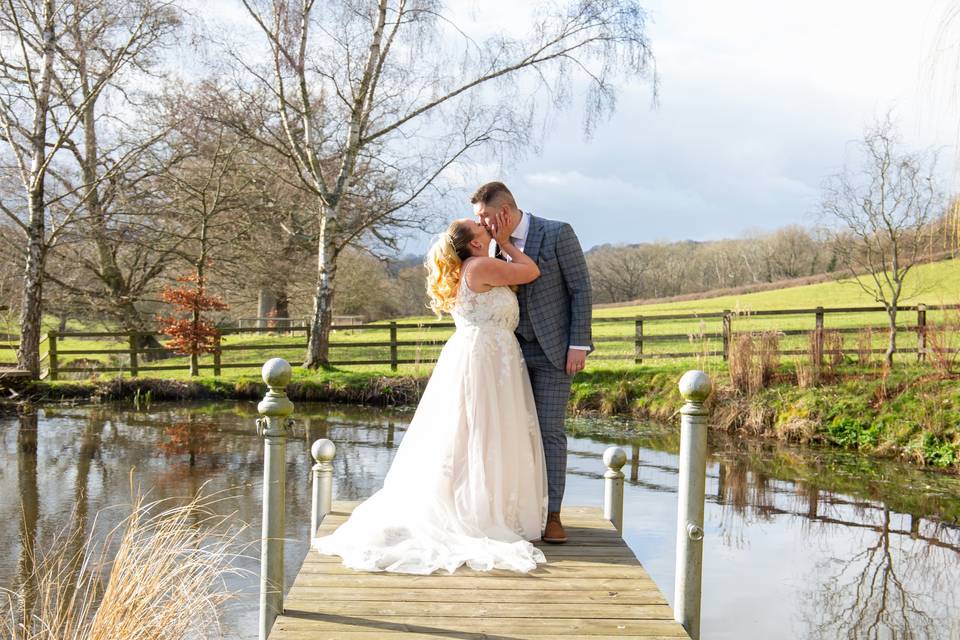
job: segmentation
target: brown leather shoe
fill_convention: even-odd
[[[543,542],[558,544],[567,542],[567,537],[561,521],[559,512],[549,512],[547,521],[542,538]]]

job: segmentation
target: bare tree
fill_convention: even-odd
[[[897,306],[905,299],[904,285],[912,268],[931,254],[933,225],[943,212],[943,195],[937,183],[935,171],[935,155],[931,153],[908,153],[901,150],[893,122],[888,118],[869,128],[860,146],[863,164],[855,169],[848,168],[826,182],[820,213],[826,223],[825,233],[832,239],[838,260],[849,276],[869,295],[886,309],[889,328],[889,336],[885,356],[886,366],[892,366],[896,345]]]
[[[142,85],[155,86],[162,78],[155,53],[169,44],[180,23],[179,14],[168,1],[76,0],[62,35],[63,75],[76,81],[56,83],[56,94],[65,104],[74,101],[77,87],[84,98],[111,68],[112,47],[117,33],[125,34],[133,23],[143,24],[129,48],[130,63],[122,74],[115,74],[99,94],[84,102],[79,130],[65,142],[64,149],[77,168],[75,172],[58,171],[53,175],[65,193],[75,194],[63,203],[79,200],[82,213],[61,244],[50,257],[52,261],[74,265],[80,269],[48,270],[47,278],[59,286],[62,293],[118,322],[123,329],[138,333],[141,348],[150,348],[148,360],[161,345],[149,332],[138,304],[174,258],[175,243],[169,243],[161,208],[151,195],[152,177],[167,170],[177,154],[157,151],[171,125],[168,118],[156,117],[158,104],[169,107],[155,94],[136,88]]]
[[[260,65],[239,54],[234,56],[251,78],[274,97],[272,134],[261,139],[291,159],[303,184],[314,195],[317,224],[317,269],[312,327],[304,365],[313,368],[327,364],[338,256],[350,244],[397,245],[397,230],[423,226],[425,217],[416,205],[440,188],[439,176],[450,167],[483,147],[492,153],[526,143],[534,100],[524,98],[518,82],[523,77],[542,84],[560,104],[569,98],[572,79],[582,77],[589,86],[588,126],[613,108],[615,77],[645,75],[652,60],[645,33],[645,14],[634,0],[582,0],[530,24],[528,41],[499,36],[479,44],[468,37],[436,0],[380,0],[361,3],[343,0],[241,0],[270,47],[270,64]],[[462,38],[463,50],[452,51],[452,38]]]
[[[594,293],[594,299],[598,302],[615,302],[643,298],[651,295],[652,273],[658,267],[652,259],[652,252],[643,250],[639,247],[605,246],[591,251],[587,256],[587,261]]]
[[[50,248],[56,244],[63,232],[83,214],[83,204],[94,184],[108,178],[110,173],[100,173],[93,184],[83,182],[65,190],[59,183],[52,190],[48,179],[57,176],[58,168],[54,163],[100,95],[122,70],[135,62],[142,51],[139,45],[150,26],[153,13],[139,11],[146,5],[139,1],[124,3],[131,19],[92,36],[99,48],[97,68],[83,80],[78,73],[74,49],[65,34],[85,21],[97,19],[96,3],[73,0],[5,0],[0,7],[0,87],[0,119],[13,179],[21,186],[19,200],[0,203],[0,211],[20,230],[22,241],[12,248],[23,256],[24,271],[20,310],[20,344],[17,357],[19,365],[36,377],[39,373],[39,347],[45,264]],[[65,203],[65,198],[80,195],[72,206]],[[67,172],[71,167],[65,164],[59,170]],[[61,212],[54,218],[56,206]]]

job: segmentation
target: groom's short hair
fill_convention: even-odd
[[[476,204],[481,203],[486,206],[494,203],[498,203],[504,201],[516,207],[516,203],[511,192],[504,183],[497,181],[485,183],[475,191],[471,198],[471,204]]]

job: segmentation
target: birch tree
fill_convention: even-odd
[[[266,63],[234,50],[232,55],[244,72],[238,93],[268,92],[272,99],[272,130],[260,138],[290,159],[297,178],[313,195],[317,228],[316,247],[317,269],[311,332],[304,364],[311,369],[327,365],[338,258],[347,246],[364,242],[394,247],[400,231],[425,224],[424,201],[443,188],[442,174],[459,162],[502,156],[530,145],[536,114],[567,103],[577,87],[586,97],[586,128],[613,109],[617,80],[648,76],[651,63],[644,12],[634,0],[580,0],[536,16],[523,29],[526,39],[499,35],[477,42],[457,23],[451,9],[436,0],[329,0],[241,0],[269,52]]]
[[[20,237],[11,249],[22,255],[24,276],[20,300],[18,365],[35,376],[39,375],[39,350],[46,260],[50,250],[83,212],[80,203],[85,201],[93,184],[82,183],[69,192],[52,182],[58,171],[55,161],[76,132],[89,108],[119,73],[136,60],[141,51],[137,45],[149,25],[150,13],[138,11],[145,3],[135,1],[127,3],[132,19],[104,38],[102,65],[85,86],[79,78],[75,65],[68,64],[72,53],[65,35],[68,28],[96,15],[96,4],[72,0],[3,0],[0,10],[0,123],[13,180],[19,184],[20,192],[18,198],[0,203],[0,212],[19,229]],[[80,195],[75,206],[66,205],[65,198]],[[108,175],[100,173],[94,183],[107,179]],[[71,170],[64,164],[63,172]],[[54,217],[57,207],[61,213]]]

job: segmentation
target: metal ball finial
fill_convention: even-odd
[[[619,447],[612,446],[606,449],[603,454],[603,462],[610,470],[619,471],[624,466],[627,460],[627,456],[624,450]]]
[[[325,438],[314,441],[311,447],[311,454],[314,460],[318,463],[329,463],[334,459],[336,451],[335,444],[330,440]]]
[[[684,399],[688,402],[697,403],[703,403],[710,394],[712,387],[712,382],[709,376],[705,372],[698,370],[689,370],[681,378],[679,382],[679,390]]]
[[[281,358],[272,358],[264,363],[261,372],[263,381],[271,388],[284,388],[289,382],[292,376],[292,369],[289,363],[285,360]]]

